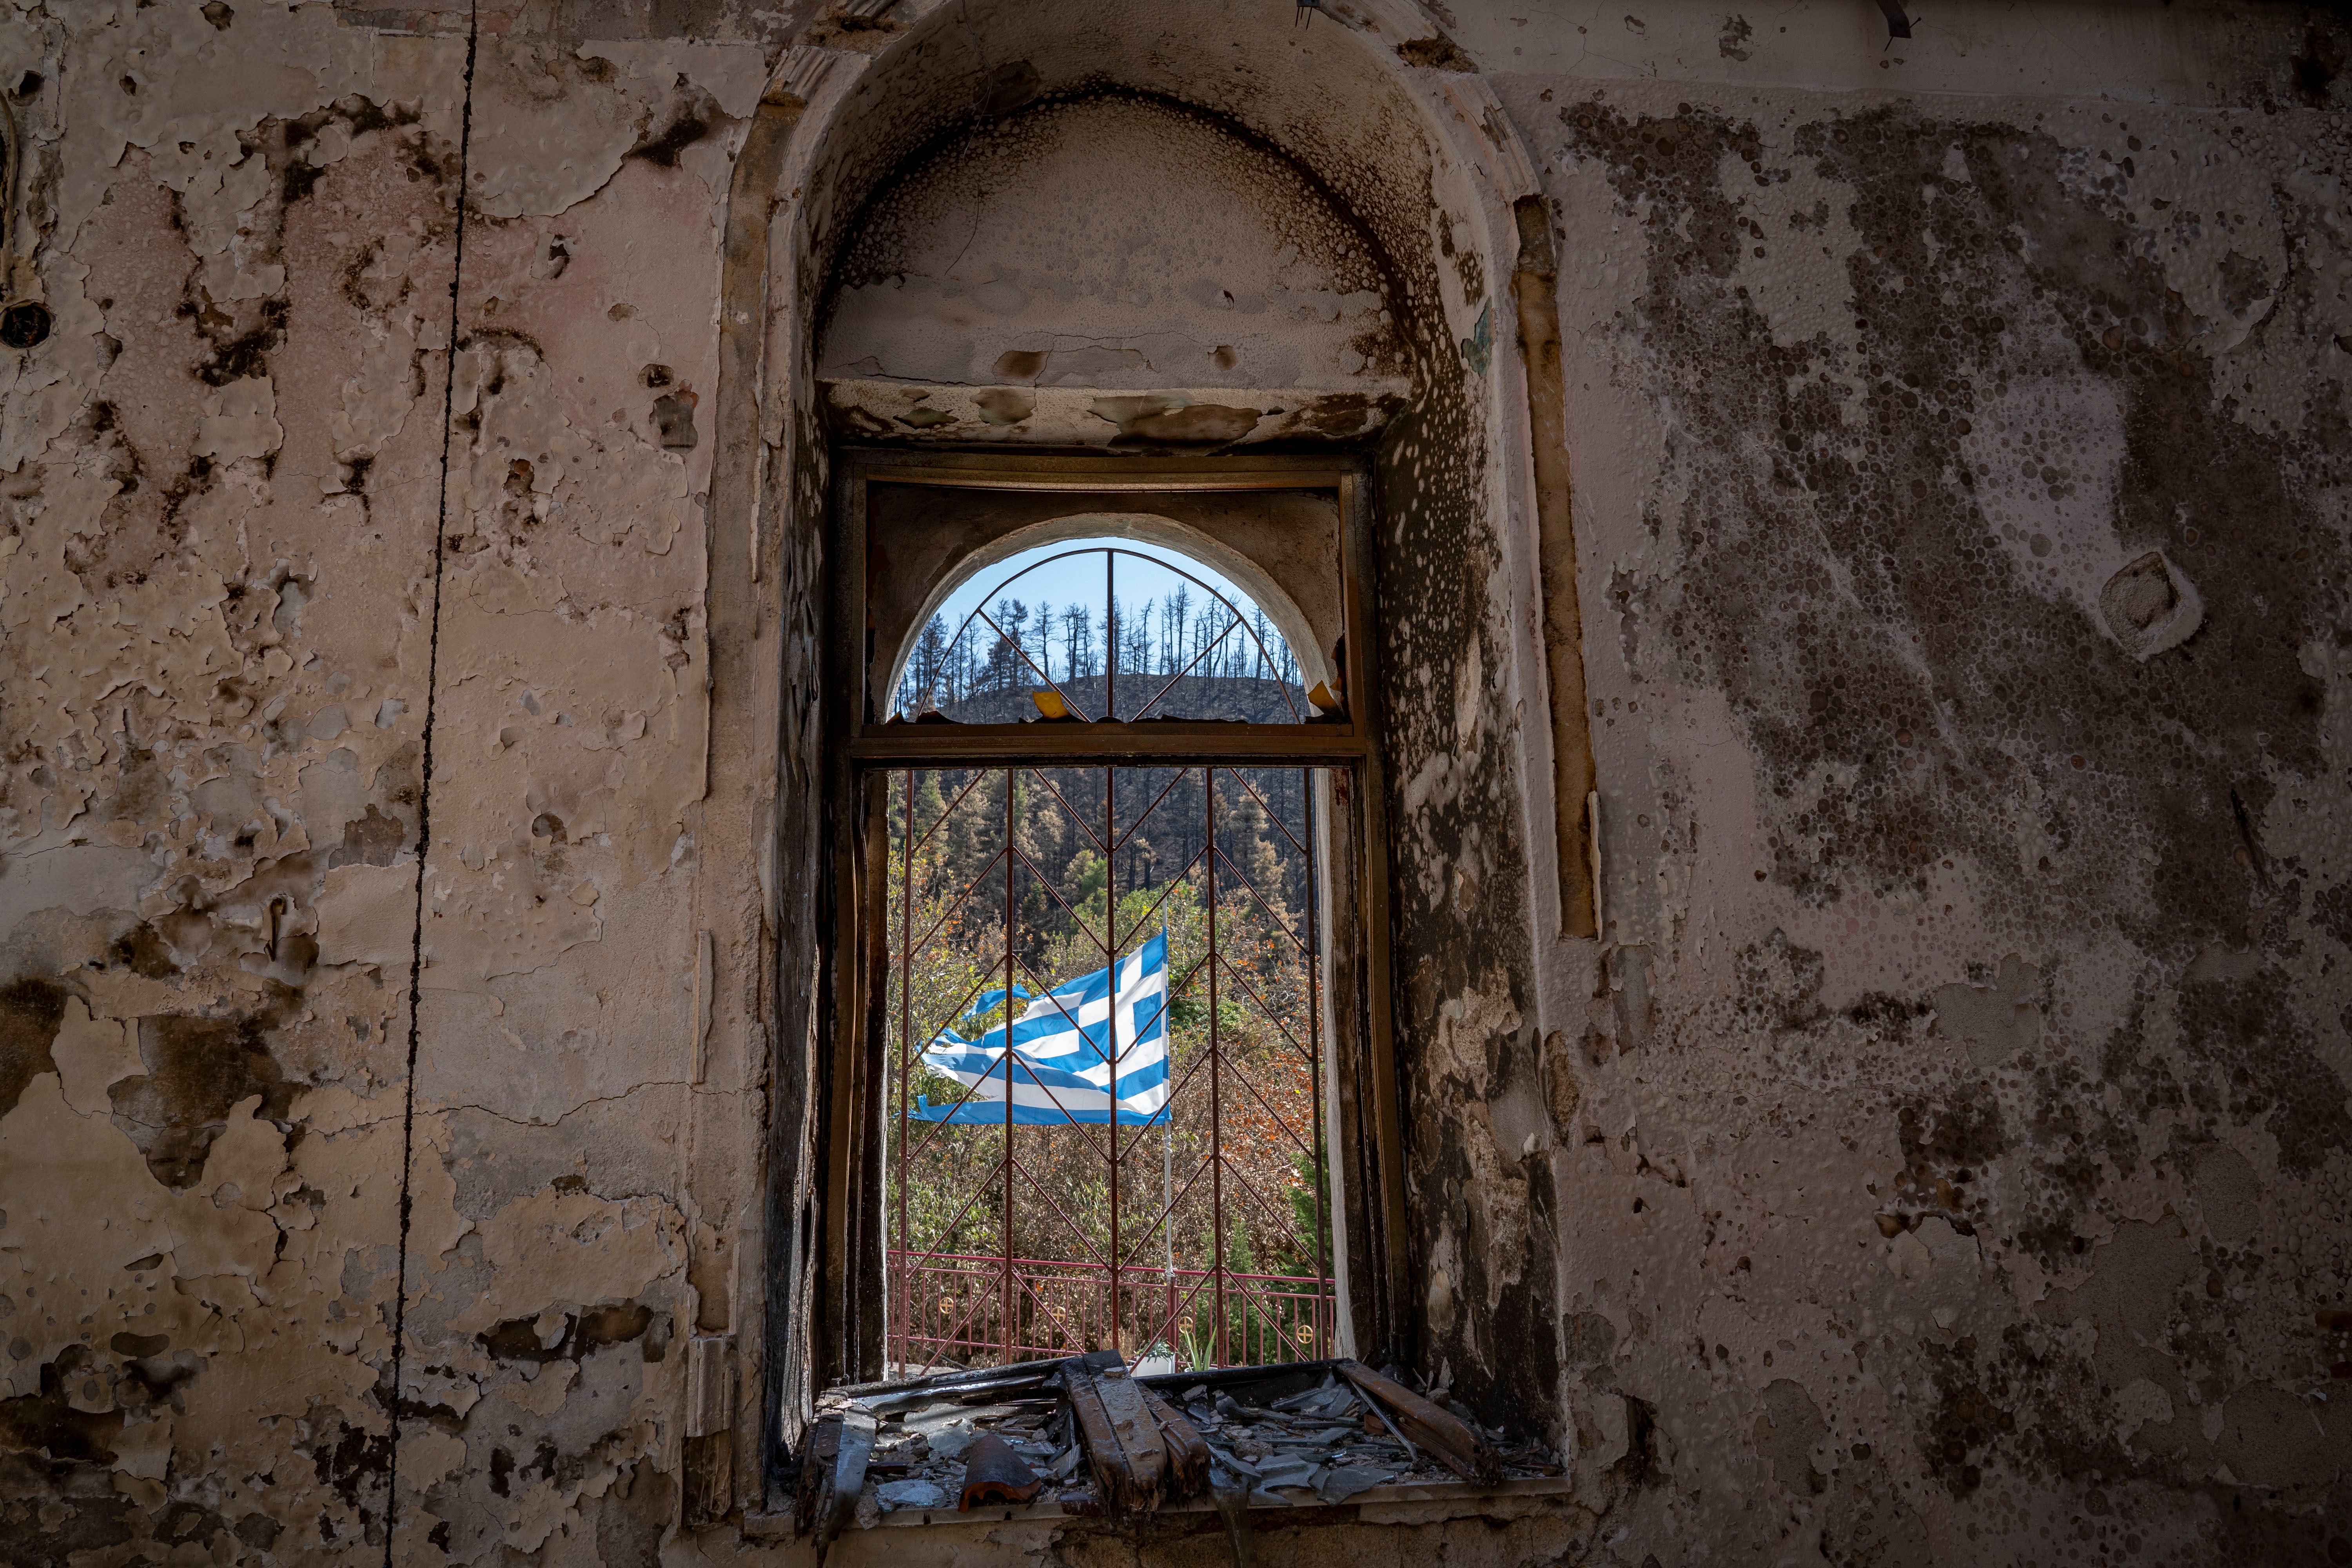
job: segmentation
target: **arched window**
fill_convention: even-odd
[[[1394,1110],[1379,934],[1386,929],[1371,715],[1351,700],[1369,599],[1362,475],[1347,458],[1136,462],[850,450],[841,454],[835,561],[861,564],[837,604],[841,679],[829,681],[844,934],[834,978],[834,1138],[848,1150],[839,1247],[859,1289],[837,1307],[858,1373],[889,1376],[1107,1348],[1176,1369],[1329,1357],[1382,1331],[1395,1141],[1377,1129]]]
[[[1249,593],[1206,563],[1165,546],[1108,535],[1034,546],[954,583],[901,655],[893,716],[976,723],[1022,722],[1042,718],[1086,722],[1170,719],[1297,723],[1339,705],[1327,683],[1302,684],[1300,665],[1281,626]]]

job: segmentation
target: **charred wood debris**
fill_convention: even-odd
[[[800,1465],[793,1526],[823,1549],[849,1527],[871,1527],[890,1512],[966,1513],[976,1508],[1057,1502],[1063,1513],[1121,1520],[1205,1497],[1231,1521],[1241,1508],[1339,1504],[1380,1486],[1481,1485],[1561,1474],[1559,1459],[1537,1438],[1510,1442],[1435,1394],[1416,1393],[1394,1366],[1381,1373],[1348,1359],[1138,1378],[1116,1351],[833,1390],[821,1396]]]

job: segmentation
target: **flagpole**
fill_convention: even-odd
[[[1103,847],[1104,850],[1105,947],[1108,968],[1109,1104],[1107,1134],[1110,1156],[1108,1174],[1108,1303],[1111,1348],[1118,1349],[1121,1322],[1120,1284],[1123,1263],[1119,1229],[1119,1183],[1118,1100],[1117,1091],[1118,989],[1117,980],[1118,914],[1115,879],[1116,768],[1107,766],[1104,773],[1105,803]],[[1112,558],[1107,552],[1107,616]]]
[[[1173,1284],[1172,1140],[1172,1073],[1173,1054],[1165,1037],[1172,1035],[1170,1017],[1173,1002],[1167,991],[1165,976],[1172,973],[1173,963],[1168,945],[1168,932],[1163,913],[1163,977],[1160,1013],[1163,1034],[1163,1058],[1169,1065],[1163,1071],[1170,1086],[1163,1092],[1163,1214],[1166,1281],[1172,1297]],[[1169,1329],[1172,1355],[1174,1336],[1172,1310]]]
[[[1110,1153],[1109,1169],[1110,1246],[1109,1261],[1109,1347],[1116,1352],[1120,1349],[1119,1279],[1120,1261],[1118,1229],[1118,1123],[1119,1100],[1118,1022],[1120,994],[1114,908],[1109,898],[1109,882],[1106,879],[1107,929],[1111,938],[1108,973],[1108,1110],[1107,1133]]]
[[[1013,1043],[1015,912],[1015,832],[1016,770],[1008,767],[1004,779],[1004,935],[1005,948],[1002,1067],[1004,1079],[1004,1109],[1003,1125],[1004,1205],[1002,1232],[1003,1257],[1001,1305],[1003,1340],[1001,1365],[1010,1365],[1014,1358],[1013,1228],[1014,1184]]]

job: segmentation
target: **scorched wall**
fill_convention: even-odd
[[[1434,192],[1391,363],[1302,318],[1263,341],[1400,410],[1380,437],[1397,1017],[1412,1222],[1412,1361],[1478,1410],[1567,1445],[1577,1500],[1509,1520],[1267,1531],[1267,1559],[1607,1563],[2352,1562],[2352,846],[2341,710],[2352,698],[2352,187],[2341,26],[2293,6],[1950,5],[1892,38],[1879,6],[1808,0],[1770,8],[1210,0],[1118,9],[1121,27],[1254,52],[1345,45],[1463,162],[1409,190],[1318,188],[1390,237]],[[0,1563],[654,1563],[798,1552],[755,1542],[777,1207],[815,1167],[774,1168],[770,1115],[805,1063],[808,734],[825,376],[947,389],[994,374],[931,316],[866,319],[835,366],[788,353],[809,289],[725,292],[747,201],[792,214],[804,192],[738,177],[754,127],[814,136],[813,81],[960,36],[940,5],[224,3],[21,0],[0,16],[0,80],[19,141],[5,293],[47,313],[0,366]],[[1543,571],[1528,409],[1553,373],[1518,353],[1513,194],[1550,237],[1574,579]],[[972,211],[955,168],[1075,184],[1168,106],[1109,112],[1073,93],[1047,148],[947,156],[933,206]],[[1599,795],[1600,937],[1563,936],[1558,749],[1589,735]],[[1170,323],[1088,317],[1117,389],[1248,388],[1249,372],[1151,366]],[[745,538],[712,522],[725,381],[763,486]],[[1076,1561],[1125,1549],[1072,1527],[962,1539],[971,1560]],[[1585,713],[1555,710],[1546,600],[1580,611]],[[762,784],[726,771],[744,666],[773,736]],[[1112,271],[1119,237],[1077,224],[1072,276]],[[728,382],[723,327],[772,345]],[[1153,1561],[1221,1554],[1212,1535],[1139,1546]],[[989,267],[1020,265],[1022,226],[997,225]],[[1209,79],[1146,86],[1225,112]],[[1288,190],[1269,141],[1248,189]],[[973,90],[975,125],[1030,107]],[[1215,227],[1244,271],[1255,224]],[[955,255],[905,247],[953,285]]]

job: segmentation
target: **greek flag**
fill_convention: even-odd
[[[1114,1076],[1118,1123],[1139,1127],[1164,1121],[1169,1091],[1166,1021],[1168,941],[1164,931],[1112,966],[1084,974],[1038,996],[1013,986],[1013,1000],[1030,1003],[1009,1025],[1012,1071],[1010,1121],[1017,1125],[1102,1124],[1112,1121]],[[1003,1125],[1006,1121],[1006,1025],[971,1040],[943,1029],[921,1057],[925,1065],[975,1089],[960,1106],[932,1106],[926,1097],[908,1112],[916,1119],[973,1125]],[[1007,1003],[1003,989],[984,992],[962,1016],[967,1020]]]

